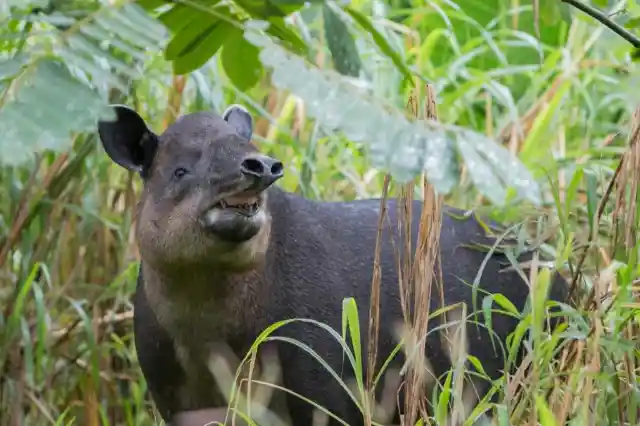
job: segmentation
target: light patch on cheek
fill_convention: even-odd
[[[249,259],[253,259],[264,254],[267,250],[270,233],[270,224],[271,226],[270,216],[265,212],[262,209],[256,216],[255,220],[260,222],[260,230],[257,235],[247,242],[244,247],[245,254]]]
[[[193,221],[196,216],[198,201],[201,193],[195,192],[176,205],[171,205],[171,200],[165,200],[162,204],[158,204],[150,197],[143,203],[140,216],[144,222],[140,223],[138,235],[139,242],[144,251],[153,256],[158,255],[167,259],[195,255],[197,251],[196,247],[200,244],[200,238],[194,231]]]
[[[267,212],[267,206],[268,196],[266,192],[263,195],[262,207],[256,215],[255,219],[260,225],[260,230],[257,235],[245,244],[244,249],[246,256],[253,261],[256,258],[264,256],[268,248],[271,229],[271,217]]]
[[[221,216],[221,212],[219,209],[213,208],[215,209],[211,209],[206,213],[205,218],[205,223],[207,226],[211,226],[220,220]]]
[[[264,210],[261,209],[256,213],[252,219],[253,222],[258,224],[260,227],[264,227],[267,223],[269,219],[267,215]]]

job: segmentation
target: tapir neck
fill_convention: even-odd
[[[144,290],[151,306],[161,324],[166,328],[180,335],[188,334],[188,329],[202,323],[201,328],[205,326],[213,333],[223,335],[229,331],[238,329],[255,330],[263,326],[262,322],[266,319],[264,314],[268,309],[270,280],[265,278],[263,271],[251,271],[240,274],[219,273],[215,269],[207,271],[189,270],[182,271],[182,276],[161,274],[143,263],[142,268],[144,279]]]

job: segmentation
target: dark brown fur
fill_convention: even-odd
[[[136,233],[142,258],[138,289],[134,300],[136,345],[141,366],[156,404],[166,421],[181,412],[216,407],[222,403],[205,361],[221,344],[228,345],[242,357],[260,332],[274,322],[291,318],[312,318],[341,330],[341,305],[344,297],[354,297],[358,304],[362,334],[366,334],[379,200],[366,200],[338,203],[316,203],[266,184],[259,228],[255,222],[237,222],[229,216],[222,216],[216,229],[250,237],[244,241],[224,241],[217,233],[207,232],[199,220],[205,209],[222,196],[246,187],[246,179],[240,171],[243,160],[256,153],[250,141],[252,124],[249,115],[238,107],[230,107],[222,116],[201,112],[184,116],[159,137],[153,134],[133,111],[119,107],[116,123],[101,122],[100,135],[106,150],[119,165],[140,172],[145,181]],[[464,301],[472,311],[471,284],[486,254],[464,246],[471,243],[493,244],[473,217],[462,221],[448,215],[456,209],[447,208],[442,222],[441,245],[445,305]],[[362,424],[361,415],[335,380],[305,352],[289,343],[276,346],[282,364],[284,386],[321,404],[352,425]],[[381,328],[379,366],[397,343],[392,325],[401,320],[394,249],[386,243],[382,251]],[[309,324],[293,323],[277,331],[276,335],[300,340],[316,351],[344,380],[354,376],[338,344],[325,332]],[[516,272],[499,271],[510,264],[504,255],[495,254],[486,266],[477,299],[480,305],[485,291],[502,293],[519,309],[523,309],[529,290]],[[503,354],[494,352],[486,329],[468,326],[470,352],[481,360],[486,371],[495,379],[504,365]],[[427,355],[436,375],[444,374],[451,364],[436,332],[427,337]],[[296,426],[311,425],[312,407],[295,397],[287,396],[288,411]],[[493,330],[502,343],[517,324],[512,318],[494,314]],[[564,301],[567,287],[557,275],[549,298]],[[421,203],[414,202],[413,236],[417,235]],[[186,179],[174,179],[172,175],[179,166],[191,169]],[[390,200],[390,223],[396,222],[396,201]],[[432,312],[440,307],[437,297],[432,298]],[[431,330],[442,322],[437,317],[429,323]],[[391,229],[385,230],[385,241],[390,241]],[[397,368],[401,359],[391,365]]]

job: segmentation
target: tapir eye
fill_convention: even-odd
[[[179,167],[181,168],[177,168],[174,172],[174,177],[178,178],[176,179],[181,179],[182,177],[188,173],[188,172],[185,168]]]

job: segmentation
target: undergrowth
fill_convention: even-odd
[[[181,114],[209,108],[219,111],[232,102],[244,103],[259,117],[255,126],[256,142],[265,153],[286,160],[287,172],[279,185],[313,199],[346,200],[383,195],[425,199],[426,211],[437,213],[424,219],[424,235],[433,238],[441,201],[505,223],[515,247],[476,247],[483,251],[504,250],[510,256],[525,246],[539,248],[542,255],[521,271],[532,289],[529,309],[519,313],[505,297],[478,295],[478,305],[487,310],[493,301],[502,311],[519,318],[520,326],[505,349],[512,361],[520,344],[526,348],[525,360],[516,373],[493,382],[490,394],[497,394],[497,404],[482,401],[472,408],[464,366],[477,361],[466,357],[464,329],[475,325],[472,307],[455,306],[428,313],[429,317],[446,314],[453,343],[449,352],[455,367],[433,394],[423,395],[436,409],[427,424],[469,424],[490,410],[497,425],[634,425],[640,423],[637,336],[638,244],[640,161],[635,64],[629,62],[621,41],[595,22],[577,18],[546,24],[542,18],[540,36],[536,37],[533,2],[461,1],[458,8],[445,1],[433,1],[411,9],[398,5],[375,8],[370,2],[356,2],[356,6],[376,16],[376,22],[406,60],[430,78],[440,121],[467,127],[497,140],[529,168],[542,188],[542,203],[537,207],[510,197],[503,207],[490,204],[472,182],[472,170],[459,163],[460,179],[451,193],[435,196],[421,177],[408,185],[389,180],[384,171],[371,168],[370,152],[309,117],[309,105],[289,91],[278,89],[266,74],[252,90],[241,91],[228,80],[217,57],[187,77],[173,75],[169,64],[156,54],[145,60],[145,78],[134,82],[132,92],[112,94],[112,100],[134,106],[159,131]],[[42,151],[25,165],[0,167],[0,425],[159,425],[136,360],[132,336],[132,296],[139,259],[132,230],[139,179],[108,161],[93,132],[76,133],[62,152]],[[343,304],[343,330],[315,324],[344,347],[357,379],[343,386],[362,407],[366,419],[387,419],[389,401],[372,404],[366,392],[372,383],[385,386],[377,374],[361,374],[370,354],[358,338],[371,330],[358,330],[356,302],[348,298]],[[355,33],[355,41],[378,95],[395,100],[401,111],[409,93],[400,83],[404,76],[378,54],[365,34]],[[550,335],[542,326],[546,309],[545,290],[555,269],[575,288],[573,303],[558,307],[567,323]],[[318,68],[332,68],[326,44],[318,30],[321,22],[311,20],[307,28]],[[421,323],[408,325],[397,341],[405,354],[420,346]],[[437,254],[431,239],[410,267],[427,269]],[[406,275],[405,286],[414,286],[421,297],[438,287]],[[264,331],[244,360],[255,362],[260,346],[281,323]],[[406,377],[422,380],[410,372],[428,368],[428,359],[414,356]],[[254,394],[270,386],[255,381]],[[229,399],[239,395],[230,387]],[[376,354],[382,360],[394,354]],[[375,318],[375,297],[370,311]]]

